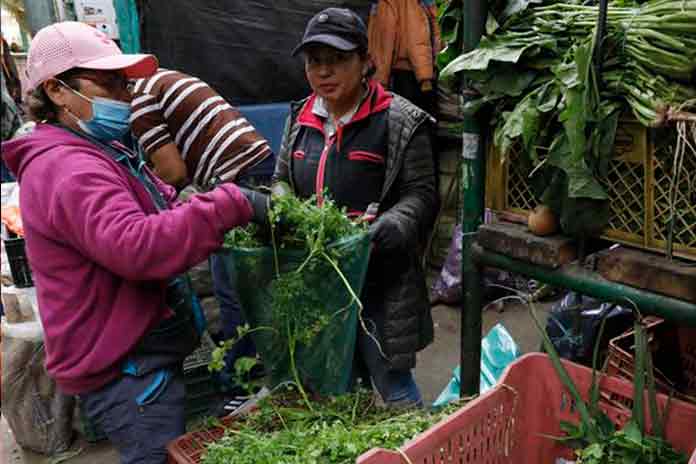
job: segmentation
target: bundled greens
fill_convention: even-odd
[[[490,35],[483,38],[478,48],[455,59],[442,71],[445,76],[459,73],[473,81],[473,87],[482,93],[481,101],[471,104],[474,110],[478,104],[527,94],[553,81],[560,95],[551,92],[545,99],[547,111],[553,109],[553,96],[566,96],[564,90],[583,85],[591,86],[607,83],[600,96],[604,99],[628,103],[639,121],[649,126],[662,124],[662,115],[667,107],[676,106],[696,96],[693,81],[696,76],[696,0],[658,0],[624,7],[618,2],[610,2],[607,15],[607,32],[601,43],[603,54],[595,58],[603,64],[601,75],[592,77],[583,68],[593,53],[577,48],[596,38],[595,30],[598,16],[598,7],[551,1],[546,6],[535,6],[508,17],[502,26],[493,29]],[[505,107],[511,101],[500,101]]]
[[[490,115],[494,131],[493,143],[505,155],[514,146],[518,147],[528,173],[533,174],[532,185],[540,185],[536,195],[560,216],[564,231],[572,235],[590,235],[603,229],[608,219],[607,196],[603,183],[607,175],[619,117],[628,111],[644,126],[661,126],[668,122],[671,114],[685,102],[696,97],[696,0],[650,0],[642,4],[619,1],[609,3],[605,36],[597,37],[598,6],[552,1],[510,1],[493,5],[497,15],[490,15],[485,35],[477,48],[450,61],[441,74],[446,79],[458,74],[478,95],[466,100],[465,111],[471,114],[484,110]],[[584,209],[600,210],[601,214],[582,218],[577,214]]]
[[[292,463],[305,464],[354,463],[359,455],[375,447],[396,448],[417,434],[423,431],[461,406],[455,403],[437,412],[422,410],[395,411],[375,406],[371,392],[359,392],[313,402],[313,410],[306,410],[300,402],[289,400],[282,395],[263,401],[257,410],[233,425],[222,439],[208,446],[203,464],[219,464],[231,462],[240,464],[263,463]]]

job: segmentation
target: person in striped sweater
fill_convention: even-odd
[[[149,162],[153,165],[158,176],[171,185],[180,188],[190,183],[205,190],[209,189],[216,181],[242,183],[244,178],[259,172],[269,162],[268,170],[272,170],[273,157],[268,143],[243,116],[210,86],[199,79],[174,70],[159,69],[153,77],[136,80],[133,86],[133,93],[131,123],[132,130]]]
[[[189,184],[200,190],[208,190],[217,184],[232,182],[247,189],[269,184],[274,167],[275,158],[268,143],[243,116],[208,84],[197,78],[177,71],[160,68],[152,77],[137,80],[132,84],[131,129],[146,159],[153,167],[156,174],[167,183],[180,189]],[[214,254],[209,258],[214,288],[220,307],[224,338],[228,339],[237,335],[237,327],[244,323],[239,299],[222,256]],[[252,340],[245,336],[230,350],[226,358],[225,377],[230,377],[238,357],[256,355]],[[233,403],[242,392],[232,388],[231,398],[223,400],[222,411],[226,403]]]

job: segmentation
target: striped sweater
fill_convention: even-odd
[[[136,80],[133,91],[131,123],[133,132],[148,158],[160,148],[169,143],[175,143],[186,164],[190,183],[207,188],[214,177],[222,181],[235,181],[240,173],[264,160],[272,153],[267,142],[242,115],[207,84],[197,78],[172,70],[161,69],[150,78]]]

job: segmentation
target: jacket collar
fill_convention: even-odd
[[[393,98],[391,94],[385,90],[381,84],[372,79],[369,84],[367,95],[358,109],[350,120],[346,123],[344,127],[366,118],[373,114],[383,111],[388,108]],[[313,110],[318,96],[314,92],[306,101],[301,110],[298,119],[300,125],[311,127],[323,132],[323,120]]]

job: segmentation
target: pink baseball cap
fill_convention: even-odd
[[[28,54],[26,70],[29,90],[33,90],[45,81],[75,67],[98,70],[121,70],[127,77],[132,78],[148,77],[155,73],[158,67],[158,61],[153,55],[145,54],[123,54],[117,45],[102,32],[86,24],[78,22],[60,22],[45,27],[38,31],[31,42]]]

